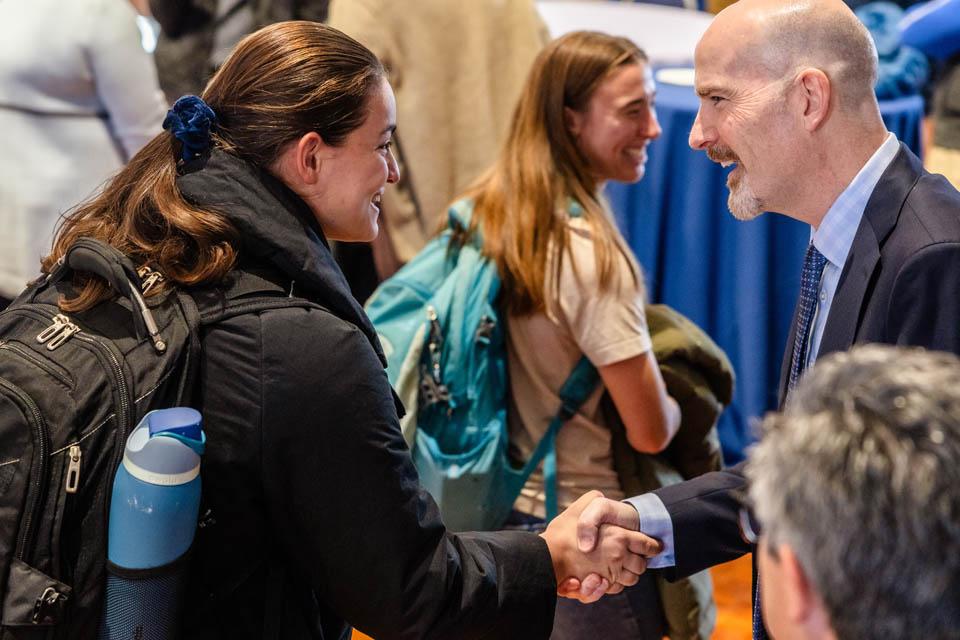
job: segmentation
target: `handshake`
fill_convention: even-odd
[[[585,494],[551,521],[541,536],[548,545],[558,583],[558,595],[587,603],[596,601],[605,594],[619,593],[625,587],[634,585],[646,568],[648,559],[660,553],[662,546],[658,541],[639,532],[639,515],[633,506],[607,499],[597,490]]]

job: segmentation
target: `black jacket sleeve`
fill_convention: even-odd
[[[556,585],[549,553],[541,537],[524,533],[450,534],[442,524],[436,504],[421,487],[400,430],[394,398],[383,369],[367,339],[354,326],[315,310],[292,309],[262,315],[262,483],[272,529],[286,558],[294,559],[299,577],[311,586],[324,606],[378,640],[394,638],[547,638],[552,626]]]
[[[743,536],[739,522],[739,515],[746,483],[743,473],[744,462],[729,469],[708,473],[693,479],[659,489],[654,492],[664,504],[672,520],[676,565],[671,568],[664,569],[660,572],[670,580],[682,578],[712,566],[732,560],[752,551],[753,547]]]

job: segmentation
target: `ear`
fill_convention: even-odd
[[[809,68],[800,72],[795,81],[800,91],[801,109],[801,118],[805,129],[810,132],[817,130],[823,123],[829,114],[832,98],[832,87],[829,79],[824,72],[819,69]]]
[[[822,600],[807,576],[804,569],[790,546],[786,544],[782,544],[777,547],[777,552],[781,566],[781,574],[785,584],[785,614],[794,624],[808,627],[815,626],[820,627],[827,618]]]
[[[332,147],[326,144],[322,138],[317,132],[311,131],[301,137],[290,149],[290,163],[298,178],[305,184],[315,184],[320,178],[320,174],[323,162],[329,158]]]
[[[564,122],[567,129],[575,140],[579,137],[583,127],[584,114],[569,107],[564,107]]]

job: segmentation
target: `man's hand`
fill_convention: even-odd
[[[636,532],[639,528],[639,515],[636,509],[630,504],[605,498],[601,495],[592,500],[581,512],[577,525],[577,537],[579,550],[586,553],[592,551],[596,544],[601,525],[610,524]],[[658,542],[647,538],[657,546],[657,551],[649,555],[655,555],[660,551]]]
[[[646,556],[656,554],[659,550],[659,543],[642,534],[616,526],[599,525],[593,533],[591,549],[586,552],[580,551],[575,543],[578,534],[579,520],[587,506],[596,499],[603,499],[601,492],[593,491],[584,495],[551,522],[541,535],[547,543],[550,550],[559,587],[557,594],[591,602],[597,599],[605,592],[616,592],[627,586],[635,584],[646,567]],[[634,521],[639,520],[634,509]]]
[[[603,529],[611,525],[632,530],[639,529],[639,515],[634,507],[626,503],[610,500],[600,496],[596,496],[583,510],[578,520],[577,531],[578,547],[581,552],[589,552],[593,550]],[[579,600],[586,603],[595,602],[605,594],[619,593],[624,588],[624,584],[612,583],[597,574],[591,574],[581,580],[571,576],[558,585],[558,595]],[[651,558],[661,552],[662,546],[658,541],[641,534],[636,534],[642,537],[646,545],[644,555]]]

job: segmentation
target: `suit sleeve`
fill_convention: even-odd
[[[887,313],[888,341],[892,344],[918,346],[960,354],[960,242],[942,242],[925,247],[907,260],[896,277]]]
[[[290,337],[264,345],[263,447],[262,480],[270,517],[281,548],[326,606],[362,631],[381,640],[396,638],[548,638],[552,626],[556,585],[550,556],[544,541],[534,534],[511,532],[454,535],[445,529],[433,499],[422,489],[401,432],[392,393],[383,368],[365,337],[352,325],[336,321],[317,326],[316,311],[296,310],[272,327],[266,319],[261,334]]]
[[[662,569],[662,574],[670,580],[680,579],[707,568],[734,559],[752,551],[753,547],[743,536],[738,522],[746,482],[743,473],[744,462],[729,469],[708,473],[693,479],[659,489],[654,492],[661,500],[669,513],[673,528],[675,566]]]

